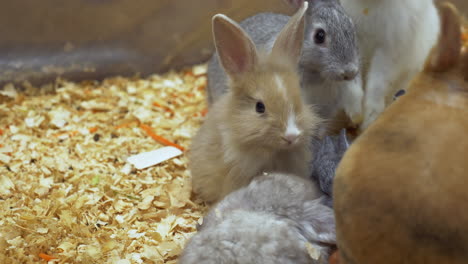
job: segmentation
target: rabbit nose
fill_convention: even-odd
[[[297,139],[299,135],[299,133],[289,133],[285,134],[282,138],[284,140],[289,144],[293,144]]]
[[[357,67],[353,66],[351,66],[344,70],[342,74],[343,79],[347,81],[353,80],[356,76],[358,72],[358,71]]]

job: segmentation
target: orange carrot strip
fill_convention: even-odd
[[[0,148],[4,147],[2,146],[4,145],[0,144]]]
[[[4,134],[2,133],[4,133],[2,129],[0,129],[0,136]]]
[[[204,85],[200,85],[197,89],[201,91],[204,90],[205,90],[206,86],[206,84],[202,84]]]
[[[462,35],[462,40],[464,41],[468,41],[468,32],[464,33]]]
[[[173,112],[171,109],[156,102],[153,102],[153,106],[158,107],[163,109],[167,112]]]
[[[57,133],[52,136],[57,137],[58,137],[62,135],[68,134],[71,138],[72,137],[78,134],[80,132],[76,131],[68,131],[70,132],[65,132]]]
[[[123,123],[119,125],[115,126],[115,129],[118,129],[128,127],[138,122],[136,121],[130,121],[132,122]]]
[[[168,140],[163,137],[158,135],[153,132],[151,127],[147,125],[143,124],[140,124],[140,128],[144,130],[150,137],[164,145],[167,145],[175,147],[181,150],[182,151],[186,150],[181,146]]]
[[[98,129],[97,127],[92,127],[90,128],[89,129],[90,134],[91,133],[95,133]]]
[[[44,260],[49,261],[53,259],[57,259],[56,257],[48,255],[43,253],[39,253],[39,257],[43,259]]]
[[[201,115],[203,116],[207,116],[205,115],[208,113],[208,109],[205,109],[201,111]]]

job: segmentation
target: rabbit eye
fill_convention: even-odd
[[[265,111],[265,104],[264,106],[263,102],[259,101],[256,104],[256,112],[259,113],[264,113]]]
[[[318,29],[315,34],[314,39],[315,43],[318,44],[322,44],[324,43],[326,38],[326,34],[324,30],[322,29]]]

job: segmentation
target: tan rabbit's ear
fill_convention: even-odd
[[[438,42],[435,47],[434,47],[426,65],[426,70],[433,71],[445,71],[456,66],[460,58],[461,44],[461,24],[460,17],[456,8],[453,4],[446,2],[439,5],[439,12],[441,24],[440,25],[440,30]]]
[[[292,63],[297,64],[299,61],[302,50],[302,47],[304,39],[305,15],[306,11],[308,7],[308,3],[309,2],[305,1],[295,14],[290,19],[284,27],[280,33],[274,44],[272,51],[273,56],[281,55],[290,58]]]
[[[253,42],[247,34],[240,27],[237,23],[225,15],[217,14],[212,18],[212,27],[215,46],[221,63],[223,67],[230,76],[234,76],[251,71],[258,61],[256,48]]]

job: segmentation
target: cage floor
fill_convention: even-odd
[[[199,65],[185,71],[152,76],[146,79],[132,78],[111,78],[104,81],[76,83],[60,81],[38,90],[25,83],[21,90],[8,84],[0,93],[0,263],[56,263],[175,263],[186,240],[195,232],[197,222],[206,209],[202,203],[193,199],[191,192],[191,183],[187,166],[187,157],[183,155],[150,168],[141,170],[134,169],[126,160],[128,156],[164,147],[161,137],[178,146],[187,149],[206,112],[205,96],[206,76],[206,65]]]

